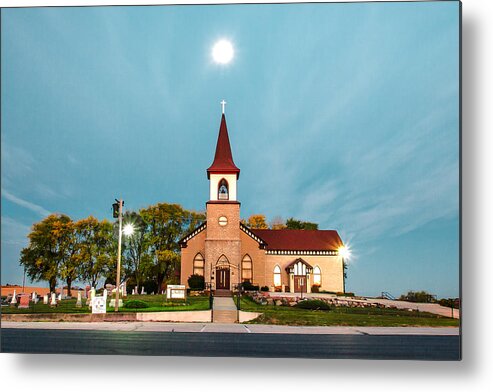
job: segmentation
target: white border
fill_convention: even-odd
[[[491,280],[493,276],[493,257],[490,244],[493,233],[493,124],[492,119],[493,91],[493,20],[491,0],[463,0],[463,260],[463,292],[464,318],[463,362],[366,361],[277,359],[100,356],[51,355],[26,355],[0,354],[1,384],[3,390],[44,391],[65,390],[114,390],[147,391],[151,389],[171,391],[233,389],[263,391],[381,391],[487,391],[493,384],[493,362],[491,292]],[[45,1],[1,0],[0,6],[79,5],[182,4],[176,1]],[[205,3],[200,1],[186,1],[187,5]],[[212,3],[231,3],[231,1],[215,1]]]

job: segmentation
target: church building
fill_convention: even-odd
[[[319,290],[338,292],[344,292],[343,248],[343,244],[336,230],[289,230],[251,229],[241,223],[237,187],[240,171],[233,160],[224,111],[223,111],[213,164],[206,170],[210,188],[209,199],[206,203],[206,222],[199,226],[180,241],[181,251],[181,284],[188,286],[188,278],[193,274],[203,275],[206,282],[211,282],[213,290],[232,290],[241,282],[248,281],[261,287],[266,286],[272,291],[293,292],[311,292],[312,286],[318,286]]]

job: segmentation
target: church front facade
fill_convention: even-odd
[[[206,222],[190,233],[180,241],[181,251],[181,269],[180,276],[181,284],[188,286],[188,278],[193,274],[203,275],[206,282],[211,282],[213,290],[231,290],[240,283],[247,281],[260,287],[267,286],[270,291],[297,292],[311,292],[313,285],[320,290],[335,292],[344,292],[344,261],[339,250],[343,248],[343,244],[336,230],[283,230],[250,229],[240,222],[240,203],[237,199],[237,183],[241,170],[234,164],[224,112],[222,116],[214,161],[207,171],[210,187],[209,200],[206,204]]]

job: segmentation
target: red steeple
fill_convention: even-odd
[[[239,179],[240,169],[236,166],[233,160],[229,139],[226,123],[224,112],[222,115],[220,128],[218,138],[214,160],[211,166],[207,170],[207,174],[209,179],[211,173],[230,174],[235,173]]]

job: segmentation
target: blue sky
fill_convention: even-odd
[[[2,9],[1,238],[2,284],[23,282],[18,260],[31,225],[51,212],[62,212],[77,220],[89,215],[111,219],[111,202],[121,195],[129,209],[138,209],[157,202],[176,202],[189,209],[203,210],[208,196],[206,169],[212,162],[220,119],[220,100],[227,100],[226,115],[235,161],[242,171],[238,186],[243,218],[255,213],[317,221],[322,229],[336,229],[353,250],[346,290],[366,295],[376,295],[385,290],[397,296],[410,290],[426,290],[439,296],[457,296],[459,292],[459,7],[458,2],[428,2],[420,3],[383,3],[199,6]],[[226,66],[213,63],[210,48],[220,38],[231,39],[235,48],[235,60]]]

